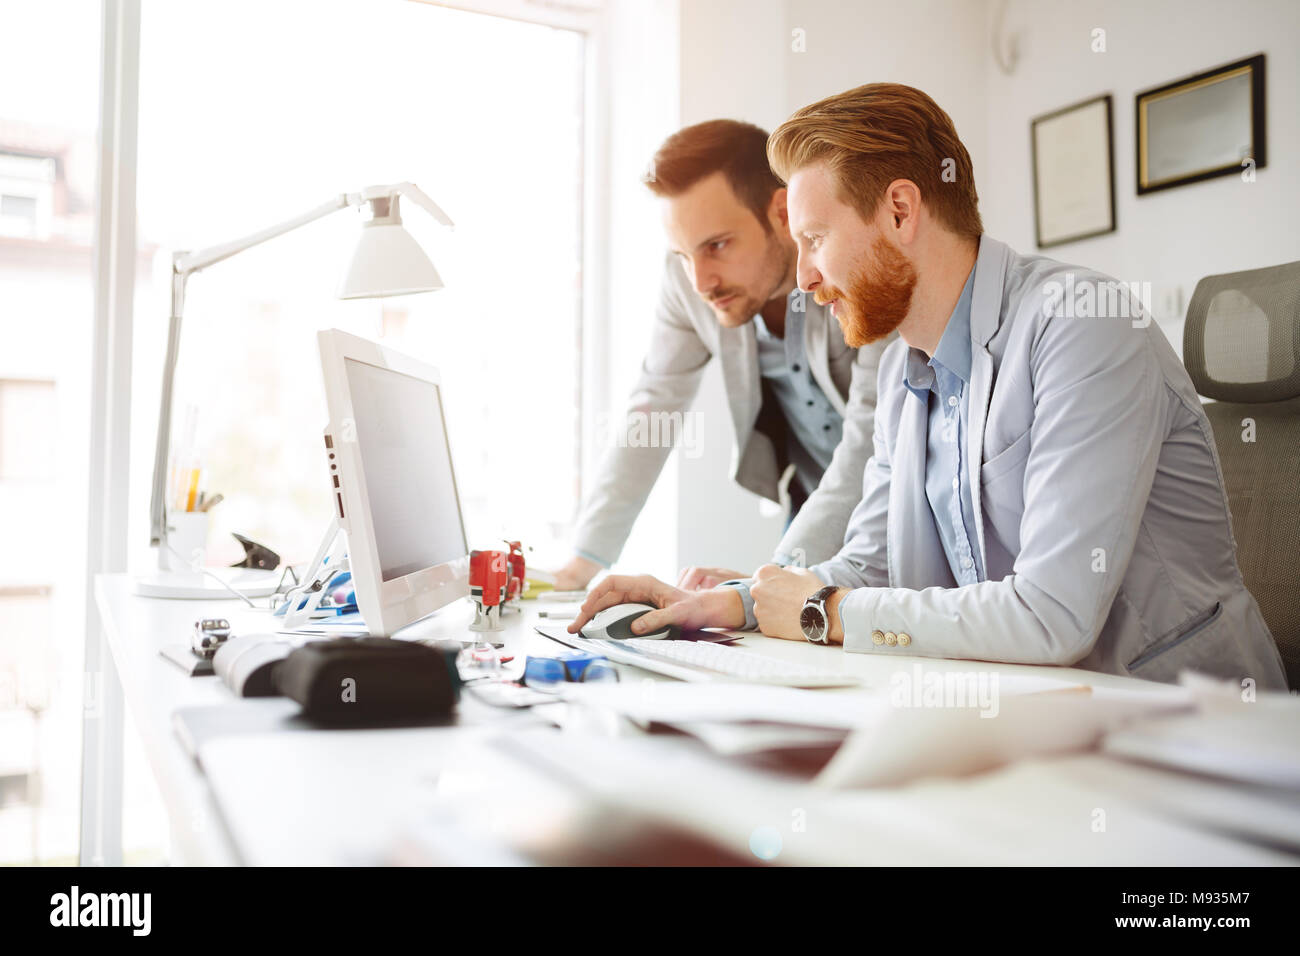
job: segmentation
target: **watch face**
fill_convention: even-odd
[[[801,610],[800,623],[801,629],[805,637],[810,640],[820,641],[825,633],[826,621],[821,607],[814,605],[807,605]]]

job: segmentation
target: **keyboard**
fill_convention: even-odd
[[[623,641],[579,639],[584,648],[604,654],[613,661],[630,664],[677,679],[696,681],[717,680],[807,688],[857,686],[860,682],[857,677],[818,669],[715,643],[675,640],[628,639]]]

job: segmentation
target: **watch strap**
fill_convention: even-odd
[[[737,591],[740,596],[745,616],[744,630],[756,630],[758,626],[754,612],[754,602],[750,590],[750,579],[734,579],[720,583],[717,587],[728,587]]]

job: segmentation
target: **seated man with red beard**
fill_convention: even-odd
[[[803,108],[774,132],[767,143],[771,167],[788,185],[789,227],[798,246],[797,285],[831,308],[851,346],[899,333],[880,361],[872,456],[840,552],[807,571],[766,565],[743,585],[688,594],[649,577],[611,577],[590,594],[572,632],[599,609],[627,601],[648,601],[660,607],[632,625],[642,634],[668,625],[758,627],[769,636],[843,646],[848,651],[1073,666],[1165,682],[1190,669],[1275,690],[1287,687],[1279,652],[1239,569],[1212,432],[1189,377],[1170,345],[1125,286],[1100,273],[1016,252],[983,232],[970,158],[947,114],[922,92],[896,84],[869,84]]]

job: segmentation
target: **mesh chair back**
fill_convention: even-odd
[[[1184,333],[1184,362],[1199,393],[1216,401],[1204,405],[1212,426],[1224,476],[1242,574],[1280,649],[1291,687],[1300,687],[1300,262],[1262,269],[1207,277],[1199,281],[1189,306]]]

